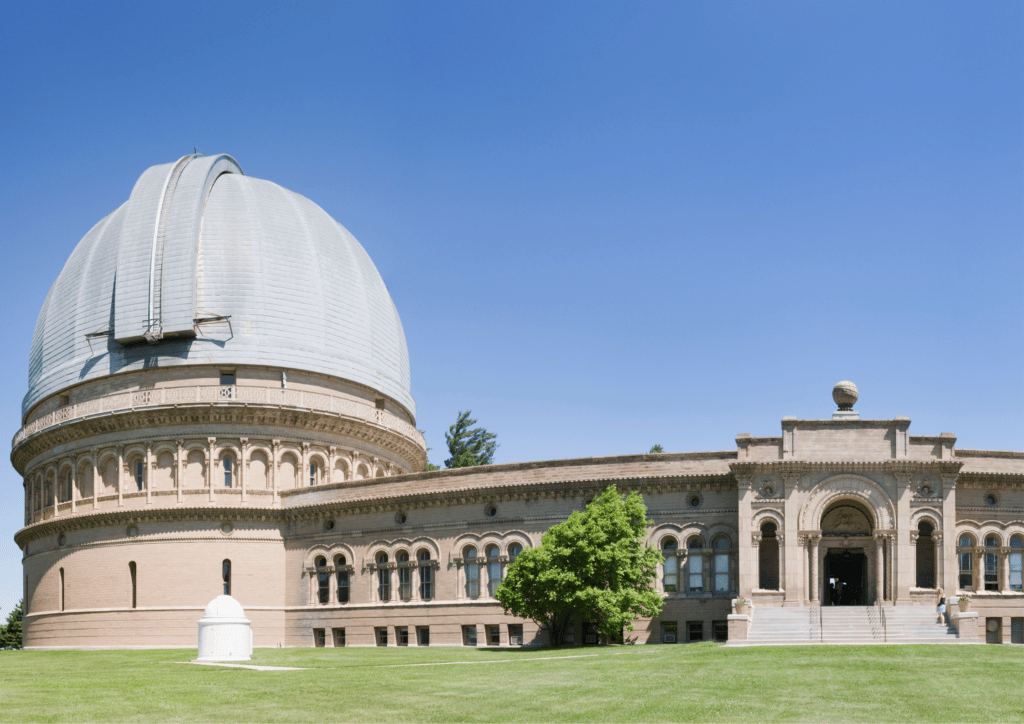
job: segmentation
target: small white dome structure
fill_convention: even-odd
[[[198,623],[198,661],[249,661],[253,651],[251,623],[245,616],[242,606],[233,597],[221,594],[211,601]]]

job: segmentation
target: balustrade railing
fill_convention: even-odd
[[[27,424],[16,433],[12,441],[12,448],[19,445],[31,436],[50,428],[72,421],[102,414],[114,414],[154,407],[196,404],[250,404],[305,409],[359,419],[385,427],[423,445],[423,437],[414,426],[387,411],[324,393],[285,389],[232,385],[215,385],[160,388],[115,394],[67,405],[51,412]]]

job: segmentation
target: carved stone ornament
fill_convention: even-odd
[[[871,523],[867,516],[857,508],[847,505],[838,505],[830,510],[824,517],[821,526],[823,536],[854,536],[871,534]]]

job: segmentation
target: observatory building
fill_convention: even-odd
[[[724,451],[650,454],[532,462],[428,472],[424,439],[417,430],[408,354],[399,314],[375,266],[355,238],[310,199],[246,174],[231,156],[192,156],[146,169],[123,204],[95,225],[79,242],[43,302],[30,350],[28,390],[10,458],[24,481],[24,527],[14,536],[24,555],[25,647],[195,647],[197,624],[212,596],[229,595],[245,608],[255,646],[534,646],[547,640],[534,623],[506,615],[492,595],[511,562],[547,530],[611,484],[642,493],[649,510],[648,542],[665,554],[657,583],[667,601],[659,618],[639,621],[629,638],[641,644],[730,638],[731,643],[830,639],[840,628],[859,640],[937,640],[1024,643],[1024,453],[957,449],[954,434],[910,435],[910,418],[860,419],[855,385],[843,381],[833,390],[838,409],[817,420],[783,418],[778,436],[737,435]],[[581,645],[598,641],[586,621],[579,621],[570,639]],[[949,601],[949,626],[936,623],[936,603]]]

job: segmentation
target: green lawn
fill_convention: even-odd
[[[194,650],[124,651],[0,652],[0,721],[332,722],[590,721],[801,722],[1024,722],[1024,648],[1007,646],[909,646],[726,648],[711,643],[528,651],[487,649],[258,649],[251,664],[310,667],[306,670],[265,672],[181,664],[196,655]]]

